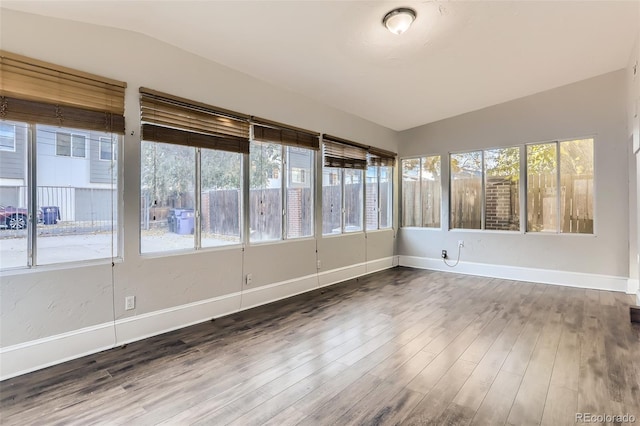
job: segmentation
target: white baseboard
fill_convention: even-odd
[[[367,274],[367,262],[357,264],[318,273],[319,287],[323,287],[349,280]]]
[[[221,296],[139,315],[114,321],[117,338],[116,346],[122,345],[185,327],[237,312],[240,310],[241,293],[238,292]]]
[[[640,291],[638,291],[636,295],[636,305],[639,306],[640,306]]]
[[[113,327],[113,322],[109,322],[31,341],[6,347],[0,349],[0,381],[87,355],[115,347],[115,337]]]
[[[247,290],[139,315],[18,344],[0,349],[0,380],[4,380],[74,359],[212,319],[273,302],[322,287],[351,279],[377,271],[394,267],[398,264],[397,255],[346,267],[323,272]]]
[[[638,293],[640,290],[640,280],[638,279],[633,279],[629,278],[627,281],[627,294],[633,294],[631,295]]]
[[[442,259],[438,259],[400,255],[400,266],[404,266],[425,269],[497,278],[568,286],[591,289],[624,292],[628,292],[628,278],[622,277],[564,271],[486,264],[461,261],[457,266],[452,268],[445,265]]]
[[[318,278],[316,274],[306,276],[247,290],[242,291],[242,310],[248,309],[273,302],[290,297],[318,288]]]

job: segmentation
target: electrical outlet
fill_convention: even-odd
[[[458,247],[459,247],[463,248],[464,246],[464,241],[462,240],[458,240]]]
[[[248,286],[252,284],[252,275],[251,273],[247,273],[246,276],[245,281]]]
[[[131,310],[135,309],[135,296],[126,296],[125,299],[125,310]]]
[[[447,250],[442,250],[441,257],[444,259],[448,258],[447,257]]]
[[[318,259],[317,262],[317,269],[321,269],[321,260]]]

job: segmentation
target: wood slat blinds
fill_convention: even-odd
[[[395,160],[396,154],[392,152],[377,148],[369,147],[368,151],[367,160],[369,166],[395,166]]]
[[[0,50],[0,118],[78,128],[124,133],[124,94],[126,83],[45,62]]]
[[[252,117],[253,133],[253,139],[257,141],[278,143],[284,145],[294,146],[317,150],[320,150],[319,133],[293,127],[264,119]]]
[[[143,140],[178,144],[243,153],[249,153],[249,116],[239,113],[219,108],[145,88],[140,88],[141,100],[141,108],[142,136]]]
[[[359,169],[366,169],[367,163],[367,147],[358,143],[328,135],[323,135],[324,161],[324,167],[331,167],[348,168]]]

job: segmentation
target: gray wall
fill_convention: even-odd
[[[628,139],[626,135],[625,72],[621,70],[584,81],[405,131],[400,133],[400,157],[439,154],[443,157],[443,192],[444,224],[442,230],[400,229],[397,254],[433,258],[439,258],[441,248],[455,253],[458,240],[465,240],[462,261],[598,274],[622,277],[629,277],[629,179],[628,168],[629,156]],[[497,231],[447,231],[448,217],[448,153],[457,151],[510,146],[529,143],[573,138],[592,135],[595,139],[595,235],[504,234]]]
[[[0,290],[0,348],[125,318],[130,318],[240,291],[251,287],[243,285],[243,270],[254,275],[253,287],[299,278],[316,272],[316,244],[321,242],[323,270],[392,255],[394,248],[394,231],[382,231],[368,244],[363,234],[326,239],[297,241],[247,247],[246,252],[238,247],[167,256],[143,256],[139,254],[140,157],[138,88],[143,86],[218,106],[316,131],[329,133],[392,151],[397,151],[397,133],[391,130],[273,86],[140,34],[97,26],[3,10],[0,19],[0,47],[9,51],[127,82],[125,97],[126,134],[121,157],[121,196],[124,207],[120,213],[121,223],[124,228],[120,260],[111,268],[110,263],[63,267],[58,266],[3,274]],[[124,311],[124,297],[136,295],[136,310]],[[95,54],[95,45],[101,45],[100,54]],[[334,255],[345,252],[344,258]]]

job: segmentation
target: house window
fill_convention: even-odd
[[[61,132],[56,132],[56,155],[69,157],[86,158],[86,137],[83,135]]]
[[[594,230],[593,200],[594,192],[594,139],[577,139],[548,143],[527,145],[526,153],[527,232],[551,232],[592,234]]]
[[[372,230],[390,228],[392,225],[392,174],[393,167],[389,166],[368,166],[365,175],[366,182],[365,187],[366,208],[365,212],[365,225],[367,230]]]
[[[250,146],[250,197],[249,201],[250,215],[250,242],[279,240],[283,238],[282,228],[283,206],[282,183],[279,178],[282,165],[282,145],[274,143],[252,142]]]
[[[313,166],[314,155],[312,150],[290,146],[285,147],[286,160],[286,164],[288,176],[285,196],[286,204],[286,239],[297,238],[313,236],[314,232],[313,227],[313,201],[314,197],[313,190],[312,179],[314,167]]]
[[[520,147],[509,147],[488,150],[484,150],[484,188],[485,194],[484,198],[485,224],[484,229],[491,230],[505,230],[518,231],[520,227],[520,199],[519,195],[520,165]]]
[[[337,168],[323,167],[322,198],[322,221],[323,235],[334,234],[338,234],[342,232],[342,214],[343,210],[342,203],[342,169]]]
[[[117,217],[117,166],[115,162],[100,184],[91,183],[89,174],[90,158],[80,158],[70,164],[56,154],[59,135],[75,135],[79,129],[53,127],[46,125],[21,123],[15,125],[25,137],[25,149],[21,150],[19,163],[25,167],[23,176],[2,183],[3,202],[7,205],[2,211],[1,226],[6,228],[6,236],[12,237],[8,242],[11,254],[0,256],[0,269],[112,258],[117,255],[118,224]],[[92,132],[82,137],[83,149],[90,148],[97,150],[100,137],[111,139],[117,136],[102,132]],[[32,175],[31,163],[25,160],[34,153],[37,176],[35,181],[29,180]],[[35,250],[29,250],[29,238],[33,238],[32,243]],[[33,226],[32,233],[28,232],[29,226]]]
[[[323,234],[326,235],[363,231],[363,190],[364,186],[363,179],[363,170],[353,169],[329,168],[324,167],[323,172]]]
[[[15,152],[16,148],[16,126],[12,124],[4,123],[0,123],[0,151],[10,151]]]
[[[441,161],[440,156],[428,156],[419,158],[403,159],[401,164],[402,170],[402,226],[409,227],[418,227],[439,228],[441,224]]]
[[[313,236],[313,190],[311,177],[313,168],[313,150],[276,143],[253,141],[250,146],[250,209],[250,242],[273,241]],[[286,173],[280,173],[283,168]]]
[[[196,249],[202,247],[214,247],[239,243],[241,235],[242,169],[242,154],[238,153],[166,143],[142,141],[141,181],[142,202],[141,219],[141,253],[154,253]],[[201,228],[199,233],[196,227],[196,217],[200,217]],[[200,174],[196,173],[196,163],[200,163]],[[200,200],[200,207],[196,206],[198,196]],[[200,191],[196,193],[198,186]]]
[[[113,145],[113,140],[109,138],[105,138],[101,137],[99,140],[99,159],[102,161],[110,161],[115,160],[115,151]]]

